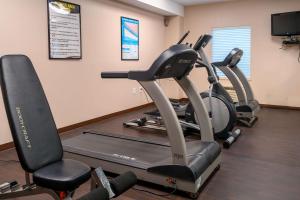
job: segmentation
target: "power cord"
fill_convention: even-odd
[[[287,50],[289,46],[286,44],[282,43],[282,46],[279,48],[282,50]],[[298,59],[297,59],[300,64],[300,44],[299,46],[299,52]]]
[[[288,48],[288,46],[283,43],[282,42],[282,46],[278,49],[285,50],[289,49]]]
[[[152,192],[148,190],[141,189],[134,187],[131,189],[138,191],[147,193],[157,196],[162,197],[166,197],[170,196],[176,192],[177,190],[176,184],[174,190],[169,193],[164,194],[160,194],[153,192]],[[168,199],[170,198],[165,198]]]

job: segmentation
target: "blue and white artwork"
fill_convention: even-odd
[[[122,17],[121,18],[121,46],[122,51],[121,52],[122,56],[122,60],[138,60],[139,58],[139,22],[138,20]]]

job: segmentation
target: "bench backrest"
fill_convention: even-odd
[[[63,151],[62,146],[52,114],[42,86],[34,68],[29,58],[23,55],[7,55],[0,58],[0,73],[1,87],[6,111],[12,135],[21,165],[26,172],[33,172],[38,169],[51,163],[61,160],[63,155]]]

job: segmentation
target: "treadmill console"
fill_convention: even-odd
[[[176,45],[172,46],[161,54],[154,62],[148,70],[144,71],[138,71],[116,72],[102,72],[101,75],[102,78],[127,78],[132,80],[143,81],[152,81],[158,79],[171,78],[175,78],[179,79],[187,75],[192,69],[197,60],[198,56],[197,52],[192,48],[188,45],[184,44],[181,44],[184,40],[189,34],[188,30],[183,36]],[[201,41],[203,46],[208,37],[204,37]]]
[[[234,48],[226,57],[223,62],[223,66],[227,66],[231,68],[235,67],[240,61],[243,54],[243,51],[242,50],[238,48]]]
[[[128,71],[128,78],[133,80],[142,81],[149,81],[159,79],[172,78],[176,78],[180,79],[182,77],[187,75],[192,69],[196,61],[198,56],[196,51],[184,44],[178,44],[174,45],[161,54],[155,61],[148,70],[144,71]]]

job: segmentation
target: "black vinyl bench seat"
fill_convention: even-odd
[[[26,186],[22,191],[9,194],[3,194],[0,192],[0,199],[15,197],[25,196],[46,193],[50,194],[55,199],[64,199],[59,195],[60,191],[72,196],[73,192],[81,185],[91,178],[91,168],[87,165],[79,161],[68,159],[63,159],[63,150],[61,141],[50,108],[40,81],[30,60],[27,56],[21,55],[7,55],[0,58],[0,80],[4,103],[12,136],[17,152],[20,163],[26,174]],[[129,172],[118,177],[112,186],[118,189],[115,194],[118,196],[135,184],[136,178],[133,173]],[[79,200],[109,200],[108,192],[103,188],[97,188]],[[30,174],[32,175],[33,183],[30,180]],[[119,187],[118,182],[122,182]],[[38,187],[32,187],[33,184]]]

